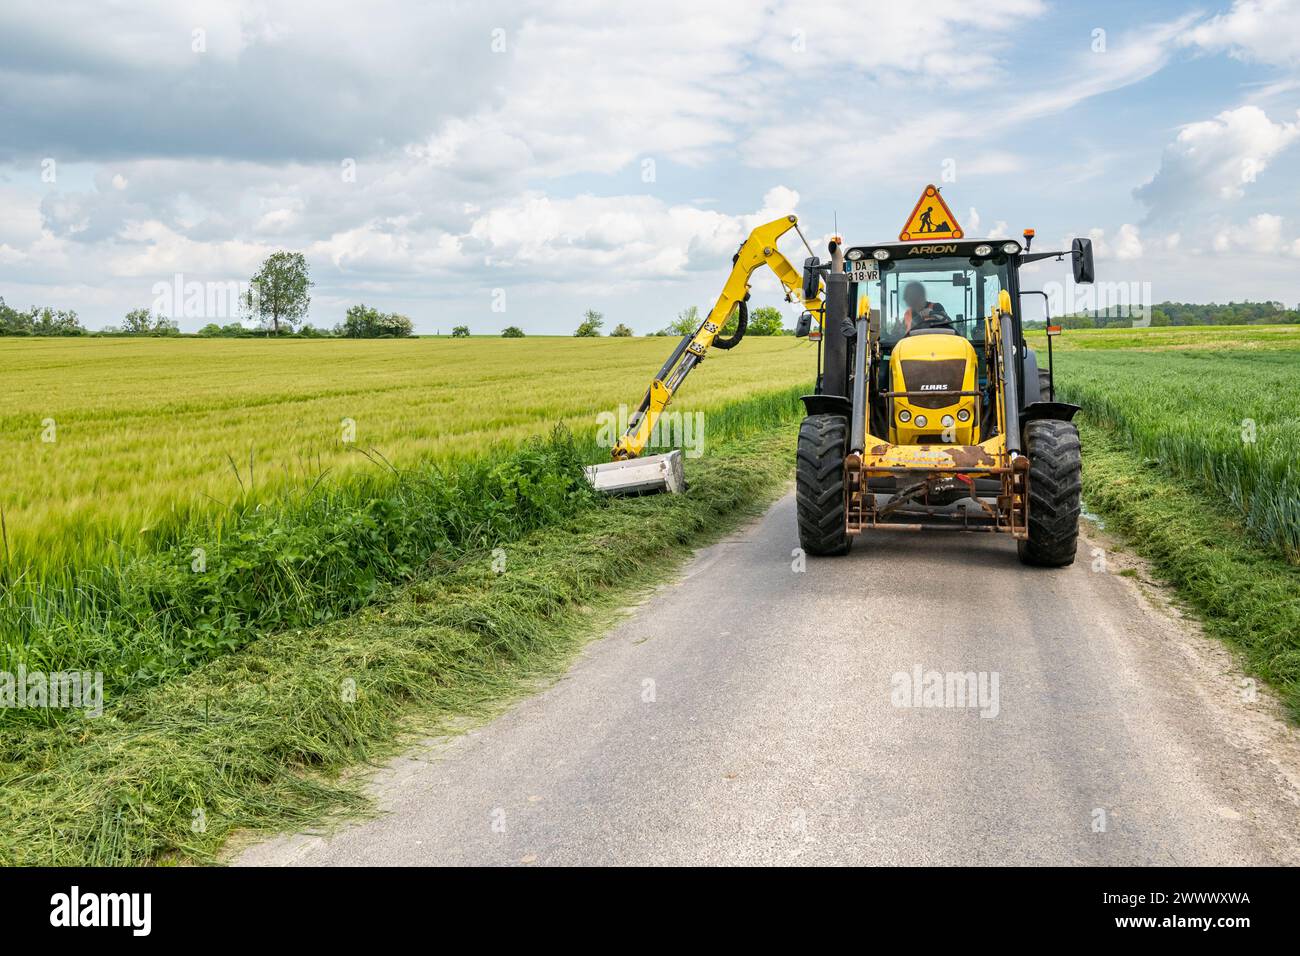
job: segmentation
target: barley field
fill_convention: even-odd
[[[563,422],[581,437],[596,433],[596,414],[639,403],[643,389],[675,343],[673,338],[541,339],[287,340],[107,339],[0,339],[6,398],[0,412],[0,507],[9,566],[47,570],[96,563],[107,555],[136,553],[200,513],[212,513],[249,494],[262,498],[384,459],[396,464],[429,457],[449,463],[508,447]],[[693,373],[674,409],[710,412],[755,395],[812,383],[816,355],[806,340],[752,337],[733,353],[716,353]]]

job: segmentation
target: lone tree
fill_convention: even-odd
[[[154,322],[150,310],[145,308],[136,308],[127,312],[123,320],[122,331],[129,334],[150,334],[154,329]]]
[[[748,320],[747,334],[758,336],[779,336],[785,334],[782,314],[778,308],[771,306],[762,306],[750,312]]]
[[[282,322],[292,329],[306,317],[310,301],[311,282],[307,262],[302,253],[278,251],[269,255],[251,281],[249,290],[240,298],[248,313],[270,327],[274,334],[279,334]]]
[[[632,329],[625,324],[620,323],[609,333],[611,337],[632,337],[634,334]]]
[[[698,331],[702,321],[698,307],[692,306],[679,313],[677,317],[665,328],[664,333],[676,336],[694,335]],[[721,334],[729,336],[734,334],[738,325],[738,310],[734,308],[725,321],[721,330]]]
[[[137,308],[126,313],[121,330],[124,334],[141,335],[179,335],[179,325],[177,321],[160,314],[154,315],[146,308]]]
[[[468,326],[464,325],[459,325],[452,328],[451,337],[457,338],[470,336],[470,331]]]
[[[692,335],[697,331],[701,323],[698,307],[692,306],[679,313],[677,317],[664,329],[664,334],[669,334],[677,336]]]
[[[573,334],[577,337],[597,337],[600,333],[600,329],[604,323],[603,315],[597,311],[588,309],[585,313],[584,320]]]
[[[521,338],[525,337],[525,333],[520,327],[511,325],[502,330],[502,337],[511,338]]]

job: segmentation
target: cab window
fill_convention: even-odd
[[[982,346],[985,336],[985,317],[996,304],[999,291],[1007,286],[1007,265],[986,260],[973,264],[969,258],[949,257],[911,260],[888,260],[882,264],[881,277],[876,283],[858,283],[855,315],[859,313],[868,294],[873,309],[879,309],[882,344],[888,349],[909,331],[909,308],[915,321],[919,311],[910,307],[909,300],[922,303],[921,312],[927,313],[930,323],[946,322],[958,334]]]

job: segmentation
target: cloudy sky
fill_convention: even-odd
[[[73,308],[95,329],[157,299],[159,283],[245,281],[271,250],[302,250],[316,280],[310,321],[331,327],[355,301],[409,314],[422,332],[464,323],[483,333],[514,323],[532,332],[570,332],[587,307],[649,333],[685,307],[714,300],[737,245],[751,225],[794,211],[819,246],[837,223],[850,242],[894,237],[924,184],[937,183],[969,235],[1003,235],[1033,225],[1044,248],[1080,234],[1096,239],[1100,279],[1148,284],[1153,300],[1300,299],[1300,0],[1209,0],[1208,5],[947,0],[877,4],[802,2],[375,2],[104,2],[5,0],[0,13],[0,290],[9,305]],[[774,278],[755,281],[756,298],[779,305]],[[230,315],[181,316],[187,330]]]

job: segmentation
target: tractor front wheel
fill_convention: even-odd
[[[1028,526],[1029,538],[1018,542],[1019,558],[1025,564],[1049,567],[1060,567],[1072,564],[1076,554],[1079,518],[1081,506],[1081,448],[1077,428],[1073,423],[1056,420],[1035,420],[1025,426],[1025,452],[1030,461],[1028,480],[1029,507]]]
[[[845,416],[826,414],[807,416],[800,426],[797,452],[796,495],[798,525],[800,545],[806,554],[818,556],[835,556],[847,554],[853,541],[846,533],[846,503],[844,473],[848,425]]]

